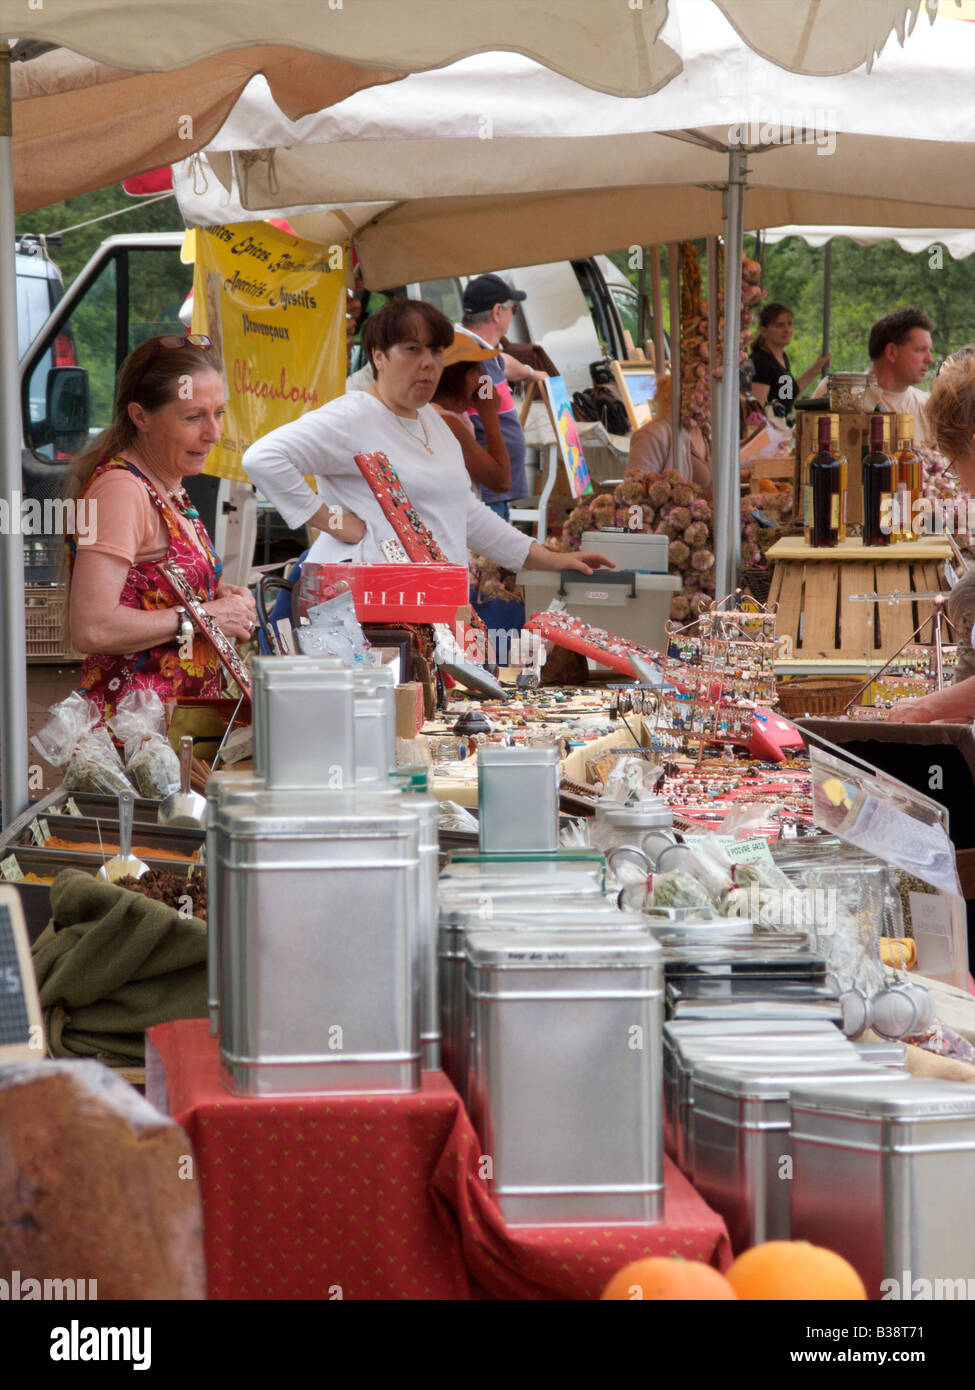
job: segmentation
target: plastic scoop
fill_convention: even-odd
[[[169,794],[161,803],[157,815],[158,824],[182,828],[204,829],[206,822],[206,811],[207,803],[205,797],[191,790],[191,771],[193,755],[193,741],[191,736],[182,736],[179,743],[180,790]]]
[[[139,878],[148,872],[148,865],[131,853],[134,812],[134,796],[131,791],[123,790],[118,794],[119,826],[119,853],[109,860],[98,869],[97,877],[102,880],[112,882],[126,876]]]

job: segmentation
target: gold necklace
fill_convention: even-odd
[[[422,442],[428,454],[433,455],[434,451],[430,444],[424,421],[418,412],[416,417],[420,424],[423,436],[422,441],[408,429],[403,420],[397,413],[393,412],[395,418],[410,438],[417,442]]]

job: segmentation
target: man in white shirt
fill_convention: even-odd
[[[897,310],[875,323],[871,330],[868,347],[872,372],[876,378],[876,386],[870,385],[864,395],[863,410],[870,413],[879,405],[883,411],[914,415],[915,424],[915,443],[924,446],[934,443],[927,424],[926,409],[928,393],[916,390],[917,383],[924,379],[932,362],[932,332],[935,325],[928,315],[914,305]]]

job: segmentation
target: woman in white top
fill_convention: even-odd
[[[598,554],[551,552],[505,522],[472,493],[460,442],[430,403],[440,378],[443,351],[454,341],[454,326],[433,305],[397,298],[367,322],[362,344],[376,377],[371,388],[341,397],[264,436],[247,450],[242,461],[247,474],[294,530],[310,523],[321,531],[307,558],[316,563],[350,560],[361,563],[383,563],[387,558],[380,546],[396,535],[353,459],[356,454],[382,452],[388,457],[414,507],[451,563],[467,564],[469,548],[508,569],[577,570],[585,574],[613,562]],[[304,479],[311,474],[319,480],[320,491],[315,494]]]

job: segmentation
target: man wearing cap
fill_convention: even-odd
[[[486,488],[482,489],[482,500],[505,519],[509,518],[509,501],[527,496],[525,461],[526,444],[518,413],[507,382],[526,382],[532,379],[543,381],[547,374],[534,369],[499,350],[496,356],[485,361],[484,369],[494,383],[498,398],[499,420],[511,467],[510,485],[504,492],[496,493]],[[498,348],[502,338],[508,333],[514,316],[516,304],[526,298],[525,292],[515,289],[498,274],[484,274],[470,281],[466,287],[463,299],[463,327],[485,347]],[[483,426],[476,411],[473,416],[478,441],[482,446],[486,443]]]

